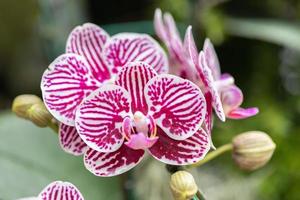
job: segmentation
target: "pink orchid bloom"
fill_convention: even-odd
[[[82,195],[78,189],[72,184],[68,182],[56,181],[51,183],[43,189],[37,197],[30,197],[18,199],[19,200],[84,200],[83,196]]]
[[[206,99],[212,101],[207,103],[207,117],[206,119],[208,132],[211,128],[212,124],[211,106],[215,109],[217,116],[223,121],[225,121],[225,115],[227,118],[240,119],[245,118],[258,114],[258,108],[252,108],[244,109],[239,107],[244,99],[240,89],[234,85],[234,78],[225,74],[221,75],[219,61],[213,46],[207,38],[205,41],[204,48],[199,55],[191,32],[191,26],[187,29],[184,42],[183,43],[180,37],[176,25],[172,17],[169,13],[164,14],[163,20],[161,10],[157,9],[155,13],[154,24],[155,29],[158,36],[166,45],[170,55],[169,61],[172,65],[175,63],[175,73],[194,82],[201,87],[204,92]]]
[[[163,74],[158,74],[149,64],[142,62],[133,62],[125,65],[118,74],[114,83],[105,83],[98,89],[90,94],[77,109],[75,121],[76,128],[83,142],[87,144],[88,148],[84,155],[85,167],[97,176],[114,176],[128,171],[140,162],[144,155],[146,149],[156,159],[165,163],[175,165],[184,165],[191,164],[198,161],[203,158],[210,148],[209,137],[201,127],[204,120],[206,109],[206,105],[204,97],[200,89],[196,85],[189,81],[173,75]],[[79,138],[76,132],[66,131],[70,135],[65,137],[75,141]],[[73,147],[82,145],[78,141],[78,145],[73,144]]]
[[[45,105],[54,117],[63,123],[70,126],[74,126],[75,113],[77,108],[88,95],[106,82],[112,81],[122,66],[129,62],[138,61],[142,61],[148,63],[155,69],[157,73],[166,73],[168,70],[168,63],[167,58],[163,50],[156,41],[146,34],[128,33],[121,33],[110,37],[102,28],[90,23],[76,27],[69,35],[66,46],[66,53],[60,56],[52,62],[43,75],[41,83],[41,88]]]

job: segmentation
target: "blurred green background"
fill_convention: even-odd
[[[235,134],[250,130],[261,130],[269,133],[277,145],[273,158],[267,166],[255,172],[247,173],[240,171],[233,163],[229,153],[201,167],[195,172],[199,185],[209,200],[236,200],[271,200],[300,200],[300,19],[300,0],[247,0],[243,1],[233,0],[138,0],[122,1],[112,0],[108,1],[86,0],[0,0],[0,154],[0,200],[9,200],[24,196],[36,195],[48,182],[58,179],[70,181],[80,188],[86,199],[122,199],[122,178],[100,178],[92,176],[83,166],[82,159],[66,154],[60,149],[56,135],[49,130],[39,128],[11,114],[9,110],[13,99],[17,94],[30,93],[40,95],[39,85],[42,73],[53,59],[64,52],[65,41],[72,28],[87,21],[92,22],[104,27],[111,34],[124,31],[144,32],[154,35],[152,21],[155,7],[172,13],[180,27],[182,36],[187,25],[192,24],[195,38],[199,48],[203,45],[204,38],[209,36],[215,45],[221,63],[222,71],[233,75],[238,86],[243,90],[245,98],[244,107],[255,106],[260,107],[260,113],[255,117],[240,121],[228,120],[224,123],[216,121],[213,136],[214,143],[217,147],[230,141]],[[168,176],[161,163],[152,160],[142,163],[136,170],[133,185],[136,191],[135,199],[156,200],[170,198],[168,188]]]

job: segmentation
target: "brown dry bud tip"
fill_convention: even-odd
[[[47,127],[53,118],[51,114],[49,113],[47,109],[43,103],[39,103],[39,104],[32,105],[29,109],[27,113],[28,115],[28,119],[32,121],[35,124],[40,127]]]
[[[241,134],[233,138],[232,142],[233,146],[233,158],[235,162],[240,168],[244,170],[251,171],[255,170],[264,166],[271,158],[276,146],[272,140],[266,133],[259,131],[250,131]]]
[[[197,193],[198,189],[198,188],[193,177],[189,172],[183,171],[177,171],[177,172],[171,175],[170,186],[173,196],[175,200],[188,200],[192,199],[195,194]]]
[[[28,117],[27,112],[30,107],[35,104],[41,104],[42,102],[41,98],[37,97],[39,96],[27,94],[22,94],[24,95],[20,95],[15,98],[12,105],[12,111],[18,116],[22,118],[28,119]]]

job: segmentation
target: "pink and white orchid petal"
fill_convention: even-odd
[[[145,86],[149,80],[157,75],[157,74],[154,69],[147,64],[148,63],[140,62],[130,62],[132,63],[127,63],[121,70],[118,74],[117,78],[115,83],[128,91],[131,97],[131,107],[133,114],[137,111],[139,111],[146,115],[148,111],[148,106],[143,92],[145,87]]]
[[[63,54],[53,61],[48,68],[43,74],[41,84],[41,88],[43,95],[44,102],[46,106],[52,115],[61,122],[74,127],[75,111],[84,98],[101,85],[101,83],[97,81],[93,75],[92,76],[91,70],[88,64],[84,58],[78,55],[74,54]]]
[[[56,181],[51,183],[46,187],[45,187],[39,195],[38,198],[40,200],[84,200],[83,196],[82,195],[78,189],[72,184],[68,182]]]
[[[110,79],[110,74],[109,67],[103,55],[103,50],[105,45],[109,39],[109,36],[103,29],[96,25],[91,23],[86,23],[81,26],[76,26],[70,34],[66,46],[66,53],[74,53],[80,55],[84,57],[91,68],[92,73],[97,80],[101,82],[105,80]]]
[[[104,152],[111,152],[115,151],[120,148],[124,140],[124,136],[122,134],[122,126],[124,118],[129,115],[130,109],[130,95],[126,90],[119,86],[111,84],[105,84],[85,99],[78,109],[76,113],[76,128],[79,134],[86,144],[93,149],[97,151]]]
[[[159,75],[151,79],[147,84],[145,88],[145,95],[147,103],[149,107],[149,113],[154,119],[158,126],[163,129],[168,136],[176,140],[183,140],[193,135],[200,128],[205,117],[206,107],[205,99],[200,89],[194,83],[176,76],[164,74],[165,75]]]
[[[213,45],[210,40],[211,39],[206,38],[205,40],[203,49],[206,60],[209,68],[211,69],[212,73],[213,76],[215,80],[217,80],[219,79],[221,75],[221,71],[219,61],[215,50]]]
[[[233,119],[243,119],[257,115],[259,113],[259,109],[255,107],[249,108],[239,108],[241,107],[237,108],[233,110],[227,114],[227,117]]]
[[[118,175],[128,171],[138,164],[142,159],[144,155],[144,150],[134,150],[130,148],[125,145],[122,145],[117,151],[108,153],[99,152],[92,149],[89,149],[85,154],[84,159],[85,167],[92,173],[97,176],[105,177],[109,177]]]
[[[77,156],[81,155],[87,150],[87,146],[83,140],[82,140],[74,126],[69,126],[65,124],[61,123],[59,127],[59,138],[60,144],[63,150],[73,155]]]
[[[211,135],[211,133],[213,125],[213,121],[212,106],[212,97],[210,92],[206,92],[204,95],[205,97],[206,103],[206,107],[207,111],[206,109],[205,120],[205,128],[204,126],[205,131],[209,134],[207,135]]]
[[[123,66],[130,62],[139,61],[145,62],[154,68],[157,73],[168,73],[168,62],[167,57],[164,51],[156,41],[148,35],[144,34],[130,33],[121,33],[113,36],[109,41],[105,48],[104,53],[107,59],[107,61],[112,67],[112,72],[116,74]]]
[[[210,148],[210,141],[208,136],[203,129],[199,129],[195,134],[188,138],[180,141],[172,139],[164,133],[162,129],[158,128],[157,132],[157,136],[159,137],[158,141],[149,149],[149,153],[157,159],[162,162],[173,165],[187,165],[192,164],[204,158],[204,157]]]
[[[199,75],[200,75],[207,90],[211,93],[212,97],[212,104],[217,116],[218,116],[220,120],[225,121],[225,114],[222,105],[221,99],[219,94],[218,89],[214,84],[214,79],[213,79],[211,71],[207,65],[204,55],[203,51],[201,51],[199,55],[199,65],[198,69]]]
[[[188,26],[188,27],[185,34],[184,41],[184,48],[186,52],[187,56],[188,54],[190,58],[196,68],[198,67],[199,69],[198,62],[198,52],[194,39],[192,32],[192,26]]]
[[[225,114],[227,114],[233,110],[237,108],[242,104],[243,100],[243,94],[241,90],[236,86],[234,85],[233,85],[226,87],[222,88],[221,93],[221,97],[223,108],[225,112]]]
[[[142,132],[138,132],[138,133],[131,135],[130,139],[126,142],[125,141],[125,145],[126,145],[132,149],[136,150],[141,149],[147,149],[151,147],[158,139],[158,137],[150,138],[143,133]]]
[[[166,41],[169,45],[167,31],[162,18],[162,13],[161,9],[157,8],[155,11],[154,18],[154,28],[157,35],[162,41],[166,43]]]

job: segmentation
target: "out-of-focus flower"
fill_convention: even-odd
[[[66,53],[60,56],[52,62],[43,75],[41,83],[41,87],[43,95],[44,102],[49,111],[56,119],[65,124],[70,126],[74,126],[74,121],[76,109],[89,94],[101,86],[105,82],[112,81],[117,73],[126,63],[134,61],[143,61],[150,65],[159,73],[164,73],[168,71],[168,62],[165,54],[163,50],[156,41],[146,34],[128,33],[120,33],[111,37],[101,28],[91,23],[87,23],[77,27],[70,33],[66,46]]]
[[[254,108],[244,109],[239,107],[243,101],[243,95],[240,89],[234,85],[234,81],[233,77],[227,74],[221,74],[219,62],[214,48],[209,39],[205,40],[203,51],[201,51],[199,55],[191,31],[191,27],[188,27],[185,38],[183,43],[180,37],[174,21],[172,17],[169,13],[164,14],[163,20],[161,10],[157,9],[155,13],[154,22],[154,27],[159,38],[166,44],[169,54],[169,58],[171,66],[170,71],[182,77],[190,80],[197,84],[204,92],[207,102],[207,128],[210,132],[212,124],[211,106],[215,109],[217,115],[223,122],[225,118],[240,119],[252,116],[258,114],[258,109]]]
[[[43,103],[41,99],[41,98],[37,97],[39,96],[28,94],[22,94],[24,95],[20,95],[15,98],[12,105],[12,111],[18,116],[22,118],[28,119],[28,111],[32,105]]]
[[[78,189],[72,183],[59,181],[56,181],[51,183],[43,189],[37,197],[30,197],[18,199],[19,200],[84,200],[83,196],[82,195]]]
[[[189,172],[183,171],[179,171],[171,175],[170,186],[173,196],[175,200],[189,200],[193,198],[193,196],[197,193],[198,189],[197,185],[193,177]]]
[[[266,133],[258,131],[250,131],[238,135],[238,136],[234,137],[232,142],[233,148],[233,158],[235,162],[241,169],[249,171],[255,170],[264,166],[271,158],[276,147],[275,143],[272,140]]]
[[[143,157],[146,149],[155,158],[165,163],[175,165],[186,165],[196,162],[204,157],[210,147],[208,136],[201,127],[206,111],[206,105],[205,100],[201,91],[196,85],[189,81],[173,75],[164,74],[158,75],[156,71],[149,65],[143,62],[133,62],[125,65],[118,74],[114,83],[106,83],[87,97],[79,107],[76,113],[75,125],[81,138],[89,147],[84,156],[85,167],[97,176],[112,176],[117,175],[129,170],[139,163]],[[69,135],[68,138],[74,138]]]

